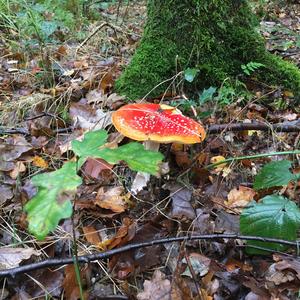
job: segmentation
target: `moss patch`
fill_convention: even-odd
[[[143,37],[138,48],[129,65],[116,83],[116,88],[119,93],[124,94],[132,99],[143,97],[152,90],[150,96],[156,96],[164,92],[172,86],[172,80],[166,81],[188,67],[196,67],[201,70],[196,83],[198,89],[212,85],[219,84],[228,77],[234,77],[241,72],[241,65],[251,61],[263,63],[266,67],[259,72],[260,79],[266,83],[282,85],[296,92],[300,90],[300,71],[296,66],[268,53],[265,49],[264,41],[256,29],[258,23],[256,18],[252,13],[246,1],[240,0],[228,0],[224,1],[218,0],[148,0],[148,18]]]

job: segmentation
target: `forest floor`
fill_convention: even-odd
[[[203,143],[193,146],[163,145],[160,149],[169,170],[158,178],[153,175],[145,187],[142,181],[137,184],[138,192],[134,193],[131,186],[137,174],[122,163],[112,165],[100,159],[88,159],[79,172],[83,182],[75,194],[73,217],[62,220],[54,231],[43,240],[38,240],[29,233],[24,206],[37,192],[31,180],[33,176],[59,169],[65,162],[72,161],[71,140],[79,139],[88,131],[105,128],[109,134],[109,142],[122,145],[128,143],[128,139],[119,140],[110,119],[111,112],[126,104],[125,98],[114,93],[114,83],[130,60],[142,35],[146,9],[142,1],[126,5],[111,5],[101,11],[102,20],[88,25],[88,35],[80,43],[71,38],[60,43],[27,47],[11,42],[18,37],[14,31],[0,29],[0,226],[0,253],[1,299],[173,299],[299,299],[300,273],[300,260],[295,248],[272,251],[272,246],[269,252],[248,254],[244,240],[219,238],[168,243],[123,252],[109,258],[79,265],[79,271],[72,265],[54,266],[28,271],[12,276],[1,276],[1,271],[51,258],[67,258],[75,255],[84,256],[129,245],[163,238],[221,234],[240,234],[240,213],[250,202],[277,193],[295,203],[300,203],[300,184],[289,182],[283,187],[258,190],[253,187],[254,178],[266,163],[287,158],[292,160],[294,173],[300,173],[300,157],[275,155],[258,158],[254,155],[299,150],[300,132],[278,132],[267,129],[277,123],[299,127],[300,108],[295,103],[294,94],[279,87],[265,86],[255,81],[255,73],[246,79],[248,92],[234,90],[229,86],[217,87],[200,107],[196,100],[190,101],[180,96],[163,100],[165,104],[176,105],[191,117],[199,116],[206,128],[221,124],[229,125],[235,123],[249,124],[256,122],[263,125],[264,130],[223,131],[209,134]],[[277,6],[270,4],[258,10],[262,16],[261,29],[268,50],[294,62],[300,67],[300,5]],[[226,158],[242,156],[242,160],[234,161],[211,168],[206,167]]]

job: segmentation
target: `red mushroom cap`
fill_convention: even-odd
[[[204,128],[197,122],[192,119],[185,116],[177,109],[168,105],[160,104],[141,103],[139,104],[129,104],[122,107],[112,114],[112,122],[118,131],[129,138],[140,141],[149,140],[164,143],[179,142],[177,143],[189,144],[198,143],[204,140],[206,134]]]

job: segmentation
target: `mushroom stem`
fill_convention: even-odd
[[[160,144],[161,143],[149,140],[145,140],[147,141],[144,141],[143,145],[144,145],[145,150],[150,150],[158,152],[157,151],[159,150]]]
[[[131,187],[131,191],[133,194],[137,194],[140,191],[145,187],[146,187],[150,179],[150,174],[142,172],[138,172],[133,182]],[[143,143],[145,150],[150,150],[155,151],[157,152],[159,150],[160,144],[161,143],[153,141],[147,140],[143,142]]]

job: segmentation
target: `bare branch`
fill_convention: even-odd
[[[213,234],[209,235],[205,235],[189,236],[177,237],[161,239],[145,242],[133,244],[129,244],[122,247],[95,254],[80,256],[78,256],[78,263],[87,263],[108,258],[114,255],[119,254],[124,252],[146,247],[167,243],[187,241],[192,240],[204,240],[209,241],[223,239],[236,239],[257,241],[266,242],[270,242],[285,245],[296,248],[300,248],[299,247],[300,242],[296,241],[288,241],[280,239],[268,238],[256,236],[244,236],[236,234]],[[0,271],[0,277],[7,277],[9,276],[14,277],[18,274],[33,271],[39,269],[50,267],[67,265],[74,263],[74,258],[70,257],[71,258],[61,258],[47,259],[39,262]]]

